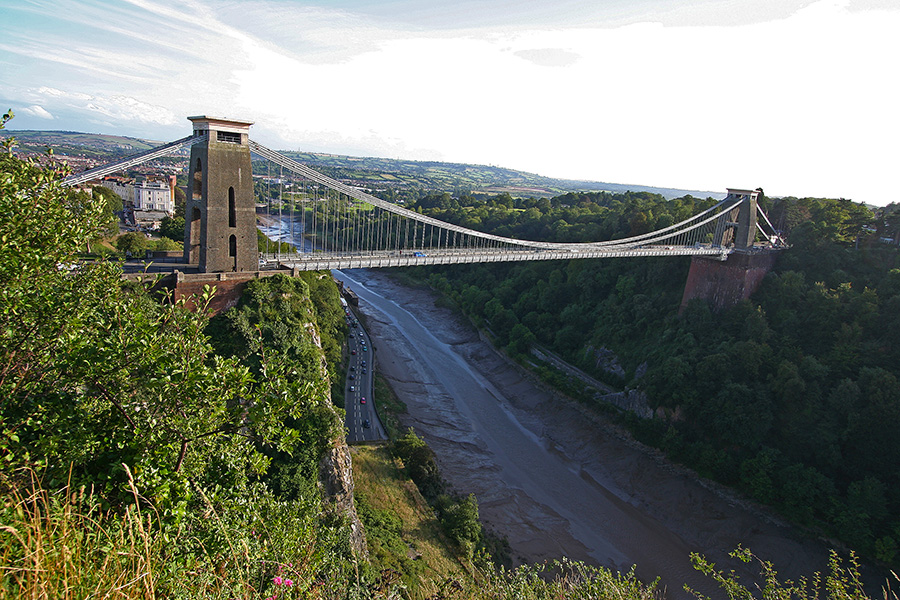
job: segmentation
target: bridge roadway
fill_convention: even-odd
[[[315,252],[261,259],[267,263],[277,263],[282,267],[304,270],[322,270],[436,265],[543,260],[565,260],[572,259],[668,256],[704,256],[724,261],[733,250],[728,248],[705,246],[670,246],[600,247],[592,248],[581,245],[576,248],[563,248],[556,250],[537,249],[507,250],[455,250],[399,251],[381,251],[361,253]]]

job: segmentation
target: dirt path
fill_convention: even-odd
[[[649,581],[659,576],[670,598],[689,598],[682,588],[685,583],[707,594],[718,596],[717,589],[690,567],[689,552],[698,551],[724,566],[727,552],[741,544],[774,563],[782,576],[796,577],[824,569],[828,549],[800,536],[762,513],[626,438],[618,429],[586,414],[577,405],[561,401],[481,340],[471,326],[449,310],[436,307],[430,291],[405,287],[374,269],[336,273],[360,296],[360,309],[367,315],[378,367],[410,410],[404,424],[414,427],[434,449],[445,478],[460,492],[475,492],[484,522],[508,539],[517,562],[533,562],[565,556],[626,571],[635,563],[639,577]]]

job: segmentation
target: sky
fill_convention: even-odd
[[[766,194],[842,198],[879,205],[900,201],[894,175],[900,172],[900,0],[319,0],[0,0],[0,109],[16,113],[9,129],[71,130],[170,141],[191,134],[188,116],[205,115],[253,121],[251,138],[274,149],[495,165],[554,177],[721,192],[728,187],[765,189]]]

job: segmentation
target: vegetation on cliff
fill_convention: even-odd
[[[60,187],[57,174],[3,152],[0,156],[0,379],[0,487],[4,496],[0,550],[3,566],[0,592],[5,597],[58,596],[64,588],[81,597],[103,592],[125,597],[229,597],[278,592],[277,581],[292,580],[295,594],[332,581],[334,593],[349,586],[356,561],[348,544],[347,523],[324,511],[316,484],[318,459],[332,441],[341,439],[341,420],[330,404],[324,371],[298,378],[299,361],[264,336],[246,336],[246,355],[226,356],[215,351],[204,331],[208,319],[204,311],[189,312],[183,302],[159,301],[149,293],[150,284],[125,284],[116,263],[78,263],[75,256],[103,225],[103,205]],[[303,281],[296,302],[310,318],[299,353],[321,368],[324,354],[311,342],[319,328],[314,316],[322,312]],[[324,307],[334,299],[323,293],[319,303]],[[197,302],[202,308],[212,292],[208,291]]]

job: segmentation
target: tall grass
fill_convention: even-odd
[[[47,490],[33,471],[21,471],[15,474],[16,488],[8,480],[1,483],[6,492],[0,512],[0,599],[61,600],[94,598],[139,600],[161,598],[214,598],[261,597],[259,591],[272,587],[272,577],[265,576],[279,571],[278,561],[267,563],[251,552],[244,540],[221,528],[228,539],[225,551],[207,552],[201,542],[182,528],[167,527],[159,517],[139,495],[129,472],[129,485],[135,501],[119,511],[103,510],[99,501],[89,490],[67,486],[57,490]],[[210,507],[204,517],[218,523],[218,517]]]
[[[57,490],[47,490],[33,471],[22,471],[0,483],[3,494],[0,509],[0,599],[109,599],[148,600],[160,598],[253,599],[324,598],[344,597],[355,584],[348,579],[346,553],[341,551],[342,528],[325,524],[318,519],[319,502],[279,501],[263,493],[234,504],[214,506],[201,489],[194,489],[203,503],[177,527],[166,523],[139,494],[129,473],[129,484],[135,502],[117,511],[103,510],[98,499],[88,490],[67,486]]]
[[[34,471],[18,472],[18,481],[26,483],[23,489],[13,489],[6,497],[0,513],[0,598],[43,599],[111,598],[151,599],[156,597],[156,570],[162,536],[155,536],[154,515],[142,515],[138,506],[130,506],[119,516],[102,510],[95,498],[84,490],[67,487],[54,492],[44,489]]]

